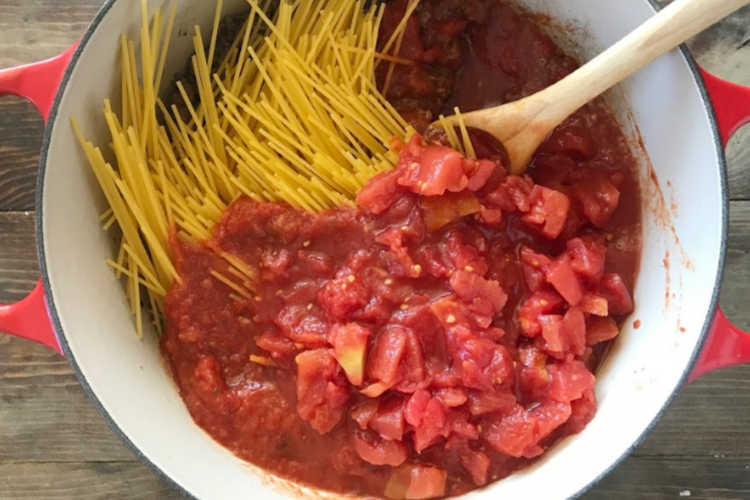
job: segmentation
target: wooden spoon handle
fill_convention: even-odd
[[[582,106],[666,52],[745,5],[749,4],[750,0],[676,0],[614,45],[562,80],[535,95],[545,101],[544,110],[539,117],[551,125],[549,131]]]

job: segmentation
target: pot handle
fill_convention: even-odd
[[[691,381],[706,373],[721,368],[738,364],[750,363],[750,334],[742,331],[731,323],[725,316],[721,308],[717,308],[713,322],[707,338],[690,375],[688,380]],[[725,147],[733,134],[741,127],[750,122],[750,88],[739,85],[719,78],[699,67],[707,91],[715,112],[720,137]]]
[[[26,98],[38,109],[46,124],[63,74],[77,46],[77,43],[61,54],[50,59],[3,70],[0,70],[0,95],[15,95]],[[28,296],[15,304],[0,305],[0,331],[39,342],[52,348],[62,355],[60,344],[53,327],[45,301],[43,286],[41,280]]]

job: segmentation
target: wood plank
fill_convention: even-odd
[[[31,290],[39,278],[35,242],[35,215],[31,212],[0,212],[0,265],[0,303],[10,303],[21,299]]]
[[[132,499],[178,499],[180,495],[145,466],[131,462],[84,462],[65,464],[51,463],[0,463],[0,498],[6,499],[29,500],[45,499],[52,500],[72,499],[83,500],[105,500],[125,498]]]
[[[49,349],[38,344],[0,334],[0,423],[0,464],[6,462],[38,462],[137,461],[132,452],[112,431],[83,391],[70,366],[64,359]],[[0,492],[0,498],[5,498]]]
[[[41,60],[56,55],[80,38],[102,4],[105,0],[77,0],[72,2],[68,0],[0,0],[0,46],[4,48],[0,54],[0,68]]]
[[[692,53],[703,67],[717,76],[742,85],[750,86],[750,72],[747,68],[747,62],[750,57],[750,6],[741,9],[724,20],[691,40],[688,45]],[[750,171],[747,167],[750,163],[750,127],[743,127],[731,140],[726,151],[727,158],[730,198],[737,200],[750,200]]]
[[[66,0],[0,0],[0,69],[50,58],[61,52],[78,40],[105,0],[77,0],[73,2]],[[43,128],[41,119],[33,106],[16,97],[0,97],[0,193],[0,211],[17,210],[32,210],[34,206],[34,194],[38,165],[38,156]]]
[[[4,131],[0,139],[0,211],[19,210],[33,210],[40,149],[42,141],[43,125],[41,117],[32,104],[17,97],[7,96],[0,98],[0,130]]]
[[[657,457],[635,457],[619,465],[617,470],[581,498],[588,500],[659,500],[669,498],[688,498],[692,500],[736,500],[750,498],[750,463],[747,458],[728,459],[700,458],[680,458],[668,459]]]

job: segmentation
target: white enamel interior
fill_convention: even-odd
[[[644,247],[640,276],[635,293],[637,309],[632,318],[641,320],[642,326],[635,331],[629,322],[598,378],[599,412],[584,432],[559,444],[533,467],[473,494],[469,498],[564,498],[575,494],[604,472],[637,440],[663,407],[689,363],[709,309],[720,260],[723,212],[719,158],[711,124],[700,91],[683,56],[674,50],[625,83],[619,92],[630,107],[668,203],[674,199],[679,209],[673,221],[681,246],[676,245],[674,235],[655,214],[655,188],[649,186],[645,161],[642,173],[644,197]],[[217,444],[193,423],[162,363],[153,334],[140,341],[136,339],[123,288],[103,261],[112,255],[112,243],[99,227],[98,218],[103,201],[72,133],[68,119],[75,115],[87,136],[99,144],[109,143],[100,111],[103,99],[117,96],[119,84],[117,54],[119,34],[126,32],[134,39],[139,25],[139,2],[119,0],[110,7],[87,42],[65,89],[52,130],[43,182],[43,235],[44,257],[52,302],[71,354],[87,384],[113,422],[149,461],[189,492],[199,498],[286,498],[291,490],[269,484],[273,482]],[[562,21],[584,27],[581,34],[585,55],[611,44],[654,12],[646,0],[529,0],[522,3]],[[179,1],[179,31],[186,34],[196,22],[208,30],[214,3],[203,0]],[[167,75],[181,67],[190,50],[190,38],[178,36]],[[635,130],[624,106],[618,110],[628,130]],[[239,8],[244,0],[230,0],[228,10]],[[669,268],[662,262],[668,252]]]

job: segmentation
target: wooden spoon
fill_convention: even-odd
[[[579,108],[661,55],[743,6],[749,4],[750,0],[676,0],[627,36],[586,64],[548,88],[520,100],[495,107],[462,114],[464,123],[468,126],[484,130],[496,137],[504,146],[509,156],[511,172],[517,174],[524,171],[536,150],[555,128]],[[448,118],[449,123],[456,123],[454,116]]]

